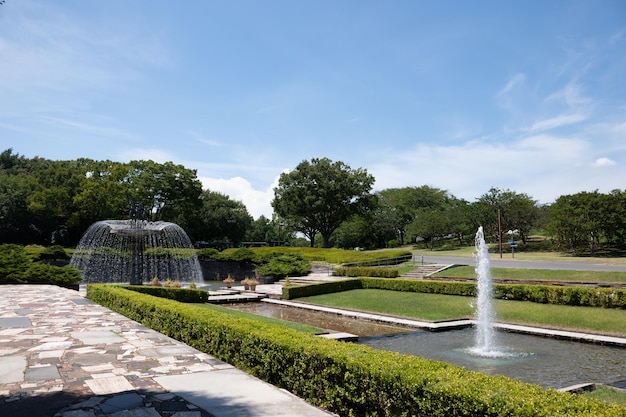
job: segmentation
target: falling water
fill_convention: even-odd
[[[501,356],[502,352],[498,348],[496,344],[494,327],[495,313],[493,308],[492,297],[493,289],[488,248],[485,242],[483,229],[480,225],[475,237],[476,256],[477,292],[476,329],[476,335],[474,348],[469,349],[471,353],[482,356]]]
[[[167,279],[184,282],[202,282],[202,274],[198,260],[190,240],[184,230],[178,225],[168,222],[150,222],[135,219],[131,220],[106,220],[97,222],[90,226],[81,239],[70,263],[83,272],[83,282],[129,283],[138,284],[148,282],[155,277],[163,281]]]

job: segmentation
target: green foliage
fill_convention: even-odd
[[[54,260],[59,259],[70,259],[70,257],[65,250],[61,245],[54,245],[47,247],[40,251],[38,255],[38,260],[50,259]]]
[[[239,201],[232,200],[227,196],[218,192],[206,190],[201,193],[200,197],[201,207],[192,214],[187,230],[189,234],[194,236],[195,240],[239,242],[243,240],[247,231],[252,225],[253,219],[244,204]]]
[[[380,351],[366,346],[323,339],[284,327],[243,318],[238,318],[212,310],[151,297],[118,287],[101,285],[88,285],[88,298],[158,331],[227,362],[278,387],[286,389],[314,404],[340,415],[353,416],[478,416],[626,416],[626,408],[608,405],[587,398],[545,389],[506,378],[489,376],[444,363],[396,353]]]
[[[196,251],[196,253],[198,257],[198,259],[207,261],[211,260],[215,261],[216,260],[220,260],[221,258],[221,254],[217,249],[211,248],[204,248]]]
[[[361,168],[353,170],[347,165],[340,161],[334,162],[327,158],[314,158],[310,161],[302,161],[292,172],[280,174],[278,186],[274,190],[275,194],[272,205],[277,215],[297,225],[297,229],[309,238],[313,248],[317,232],[322,235],[324,247],[329,247],[329,241],[332,234],[343,222],[353,216],[366,212],[373,205],[373,197],[370,193],[375,178]]]
[[[81,272],[74,267],[70,266],[61,267],[33,262],[31,258],[27,253],[23,246],[12,244],[2,244],[0,247],[0,283],[44,283],[64,285],[70,284],[74,284],[82,280]]]
[[[73,266],[65,266],[61,267],[38,263],[32,263],[24,275],[24,279],[26,283],[50,284],[61,285],[76,284],[82,280],[81,272]]]
[[[2,244],[0,247],[0,282],[11,283],[19,283],[24,282],[25,275],[32,263],[31,259],[27,254],[23,246],[12,244]]]
[[[206,303],[208,300],[208,291],[188,288],[183,288],[160,286],[144,286],[120,285],[119,287],[124,288],[129,290],[162,298],[173,300],[184,303]]]
[[[527,285],[513,284],[494,284],[494,298],[507,300],[526,301],[548,304],[626,309],[626,290],[611,288],[594,288],[566,286]],[[470,282],[460,282],[425,280],[365,278],[361,278],[357,280],[360,284],[353,283],[351,287],[334,286],[330,283],[319,283],[306,286],[283,287],[283,298],[289,299],[313,295],[323,294],[351,289],[364,288],[383,289],[390,290],[476,297],[476,283]]]
[[[256,270],[260,275],[267,276],[271,276],[275,278],[283,278],[287,276],[300,276],[305,275],[311,270],[311,263],[300,255],[294,254],[283,254],[276,252],[268,258],[265,258],[266,263],[256,268]]]
[[[307,285],[295,285],[283,286],[282,291],[282,298],[287,300],[304,297],[346,291],[363,288],[362,281],[359,279],[348,279],[346,280],[337,280]]]
[[[239,248],[235,249],[233,248],[231,249],[227,249],[221,252],[221,259],[226,261],[243,262],[253,262],[258,261],[259,258],[253,250],[249,248]]]
[[[341,267],[334,270],[333,275],[337,276],[358,277],[372,277],[393,278],[397,278],[399,275],[399,270],[395,268],[364,267]]]
[[[597,191],[591,192],[581,192],[576,194],[560,196],[550,208],[550,219],[549,229],[562,249],[577,252],[588,252],[593,256],[598,246],[602,241],[624,245],[626,237],[626,222],[624,215],[626,208],[626,191],[615,190],[608,194],[602,194]]]
[[[258,247],[250,249],[255,253],[263,258],[270,256],[274,253],[291,254],[300,256],[304,259],[311,261],[320,261],[332,264],[355,263],[402,256],[411,255],[411,251],[405,249],[401,249],[377,251],[361,251],[332,248],[291,247]]]

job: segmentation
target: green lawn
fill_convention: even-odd
[[[626,392],[615,389],[611,387],[605,386],[599,386],[592,391],[584,393],[583,395],[603,401],[609,403],[617,404],[626,405]]]
[[[235,317],[240,317],[278,325],[301,331],[309,333],[318,333],[324,331],[324,329],[304,324],[272,318],[262,316],[250,313],[228,308],[212,304],[193,304],[199,308],[205,308],[231,315]]]
[[[491,273],[493,278],[511,279],[520,280],[539,280],[560,281],[583,282],[603,282],[626,283],[626,272],[610,272],[588,271],[551,270],[537,269],[501,268],[491,268]],[[434,276],[471,278],[476,276],[475,268],[472,266],[456,266],[434,274]]]
[[[401,292],[373,289],[363,289],[301,298],[297,300],[323,305],[426,320],[446,320],[473,316],[475,308],[473,304],[475,299],[471,297],[433,294]],[[505,300],[493,300],[498,321],[546,327],[615,335],[626,337],[626,310],[565,306]]]

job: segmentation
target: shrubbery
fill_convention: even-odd
[[[58,245],[54,245],[45,248],[40,251],[36,257],[40,260],[69,260],[70,257],[62,246]]]
[[[399,270],[395,268],[364,267],[339,267],[334,270],[333,275],[337,276],[358,277],[372,277],[393,278],[397,278],[399,275]]]
[[[235,317],[211,310],[152,297],[118,287],[89,284],[87,292],[88,298],[158,331],[225,361],[274,385],[288,390],[313,404],[345,416],[575,416],[626,416],[626,408],[602,403],[585,397],[549,390],[503,377],[489,376],[444,363],[396,353],[377,350],[363,345],[328,340],[273,324]]]
[[[59,267],[35,262],[28,255],[24,247],[13,244],[2,244],[0,247],[0,283],[10,283],[14,284],[35,283],[65,285],[79,283],[82,279],[80,271],[74,267],[70,266]]]
[[[208,300],[208,291],[204,290],[172,287],[143,286],[124,285],[120,285],[120,287],[130,290],[162,298],[166,298],[184,303],[206,303]]]
[[[501,299],[563,305],[626,309],[626,290],[610,288],[597,288],[516,284],[494,284],[494,298]],[[350,280],[354,282],[348,286],[343,283],[341,287],[333,286],[334,282],[317,283],[305,286],[283,287],[283,298],[289,299],[353,289],[369,288],[411,292],[466,296],[475,297],[477,293],[476,284],[472,282],[462,282],[398,279],[361,278]],[[347,281],[335,281],[341,283]]]
[[[274,253],[263,258],[266,263],[256,268],[257,273],[264,276],[271,276],[280,279],[290,276],[300,276],[305,275],[311,270],[311,263],[307,260],[303,259],[302,256],[295,254],[290,254]]]

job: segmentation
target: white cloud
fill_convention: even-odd
[[[615,161],[605,157],[602,157],[597,159],[589,166],[596,168],[600,168],[604,167],[615,166],[616,162]]]
[[[223,193],[233,200],[240,201],[245,205],[249,213],[256,219],[262,215],[271,220],[273,211],[271,203],[274,197],[274,193],[273,189],[277,186],[279,175],[275,179],[265,190],[256,190],[249,181],[241,177],[235,177],[227,179],[204,177],[199,177],[204,189],[208,189],[211,191]]]

